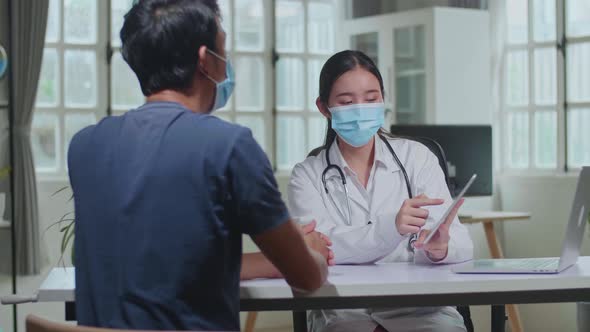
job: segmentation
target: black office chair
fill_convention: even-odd
[[[445,154],[443,149],[441,145],[433,139],[425,137],[420,137],[394,136],[397,138],[403,138],[415,141],[420,143],[424,145],[438,158],[439,164],[443,172],[445,179],[445,181],[452,195],[453,195],[454,191],[450,179],[448,170],[448,166]],[[465,326],[466,326],[467,332],[474,332],[474,326],[471,318],[469,306],[457,306],[456,308],[463,318]],[[326,146],[322,146],[316,148],[309,152],[308,156],[317,156]]]

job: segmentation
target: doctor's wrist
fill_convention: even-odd
[[[435,263],[444,260],[448,255],[448,246],[444,251],[440,250],[427,251],[425,252],[428,259]]]

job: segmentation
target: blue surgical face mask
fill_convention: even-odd
[[[214,52],[207,49],[207,52],[226,63],[226,78],[221,82],[216,81],[208,75],[204,74],[206,77],[216,84],[216,88],[215,99],[211,111],[212,112],[225,106],[231,95],[235,86],[234,73],[233,67],[229,59],[225,59],[219,55]]]
[[[355,104],[329,108],[332,116],[331,121],[332,127],[336,132],[340,138],[350,145],[356,147],[360,147],[366,145],[377,132],[384,125],[384,118],[385,108],[383,103],[366,103],[364,104]]]

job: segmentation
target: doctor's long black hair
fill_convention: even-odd
[[[373,74],[379,82],[382,96],[384,99],[384,90],[383,79],[379,70],[373,61],[364,52],[353,50],[346,50],[335,54],[328,59],[322,68],[319,81],[319,100],[327,107],[330,93],[336,80],[345,73],[358,67],[362,68]],[[328,146],[333,142],[336,137],[336,132],[332,129],[331,120],[327,118],[327,130],[323,148]],[[383,129],[380,129],[379,134],[391,135]]]

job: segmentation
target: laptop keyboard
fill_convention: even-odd
[[[537,270],[543,270],[556,269],[558,268],[559,260],[558,258],[536,258],[532,259],[501,259],[497,260],[491,259],[476,260],[476,267],[483,268],[503,268],[514,269]]]
[[[517,266],[525,269],[534,269],[538,270],[553,269],[557,269],[559,261],[557,259],[553,259],[549,258],[550,259],[538,259],[532,260],[526,259],[520,260],[519,264],[517,264]]]

